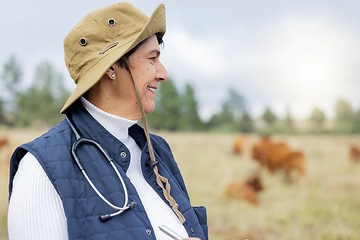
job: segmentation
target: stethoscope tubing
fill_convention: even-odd
[[[110,156],[100,144],[94,140],[81,137],[67,116],[65,117],[75,136],[76,140],[72,145],[71,149],[71,153],[77,165],[89,184],[99,197],[108,205],[112,208],[119,211],[114,213],[101,215],[100,218],[101,221],[106,221],[112,217],[120,214],[124,211],[130,208],[135,205],[132,203],[128,205],[128,193],[127,188],[123,179],[123,178],[119,172]],[[96,187],[88,176],[86,172],[84,167],[83,167],[79,158],[77,155],[76,150],[80,144],[90,144],[96,147],[103,155],[108,162],[109,162],[116,173],[122,185],[124,192],[124,205],[121,207],[115,205],[105,198],[101,193]]]
[[[119,207],[113,204],[109,201],[100,193],[86,173],[85,170],[81,170],[84,175],[86,179],[93,189],[101,199],[105,202],[111,207],[116,210],[123,211],[129,208],[127,205],[128,205],[128,194],[127,189],[123,180],[123,179],[115,166],[113,162],[110,162],[112,166],[117,174],[122,184],[122,186],[124,190],[125,199],[123,207]]]

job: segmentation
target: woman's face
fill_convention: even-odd
[[[145,113],[151,113],[155,108],[155,91],[158,87],[158,83],[166,80],[168,76],[165,68],[160,61],[160,47],[156,35],[153,35],[138,48],[135,52],[131,54],[128,60],[131,72],[137,85],[144,109]],[[128,77],[118,79],[118,92],[119,96],[122,96],[123,100],[120,104],[128,103],[130,108],[131,105],[136,113],[141,114],[138,106],[133,83],[127,70],[125,74]],[[124,76],[125,67],[122,67],[122,76]]]
[[[145,113],[150,113],[154,110],[155,106],[154,97],[155,99],[155,92],[158,87],[158,83],[166,80],[168,76],[165,68],[160,61],[160,49],[157,37],[153,35],[137,49],[134,53],[130,55],[129,60],[130,69],[133,76],[137,85],[141,98]]]

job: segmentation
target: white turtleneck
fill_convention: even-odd
[[[24,239],[39,240],[51,239],[58,240],[68,239],[67,226],[67,222],[61,199],[39,163],[31,153],[27,153],[20,162],[18,170],[13,181],[13,192],[9,203],[8,218],[8,225],[9,239],[12,240]],[[95,106],[82,97],[81,100],[86,109],[103,127],[124,144],[130,150],[130,164],[126,173],[135,187],[155,232],[156,238],[161,240],[170,239],[169,237],[159,230],[158,226],[165,225],[171,228],[184,237],[188,237],[186,230],[173,211],[160,197],[147,182],[143,176],[141,168],[141,150],[134,140],[128,133],[128,128],[135,124],[137,121],[125,119],[105,112]]]

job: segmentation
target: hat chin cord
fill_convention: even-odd
[[[122,58],[121,58],[123,62],[125,67],[129,72],[133,82],[136,94],[137,100],[141,114],[141,118],[143,125],[148,145],[149,152],[151,161],[151,165],[153,166],[153,170],[156,176],[156,180],[157,184],[161,187],[163,194],[165,198],[169,203],[175,213],[179,219],[182,224],[186,221],[185,217],[182,215],[178,208],[179,206],[175,200],[170,194],[170,191],[171,187],[169,182],[168,179],[160,175],[157,167],[158,161],[156,161],[154,154],[152,145],[150,139],[147,123],[147,121],[142,103],[137,85],[133,76],[131,72],[130,67],[128,61],[124,55]],[[164,185],[165,183],[165,187],[164,189]]]

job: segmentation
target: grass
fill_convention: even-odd
[[[209,231],[212,239],[263,239],[267,240],[294,239],[359,239],[360,233],[360,222],[359,218],[360,210],[360,164],[354,165],[349,161],[347,152],[350,144],[355,143],[360,144],[360,136],[315,136],[311,135],[293,136],[275,136],[276,139],[287,142],[293,149],[302,150],[306,154],[307,173],[306,177],[290,185],[284,183],[282,174],[272,175],[262,169],[260,173],[265,189],[259,196],[261,203],[257,208],[245,202],[226,199],[223,195],[224,189],[229,182],[244,179],[258,170],[258,166],[250,157],[251,146],[258,141],[258,136],[249,136],[243,156],[236,156],[231,154],[231,146],[235,134],[209,134],[161,133],[171,145],[188,187],[194,205],[204,204],[208,209]]]
[[[226,199],[223,194],[226,185],[231,181],[242,180],[258,171],[259,167],[250,157],[251,146],[258,141],[258,136],[250,135],[246,143],[244,155],[231,155],[231,144],[236,134],[204,133],[179,133],[159,132],[169,143],[184,177],[193,205],[206,205],[208,212],[209,233],[210,239],[221,240],[239,239],[260,240],[299,240],[307,239],[318,240],[322,239],[331,240],[352,240],[359,239],[360,233],[360,164],[354,164],[349,161],[347,152],[349,145],[354,143],[360,145],[360,135],[325,135],[275,136],[276,139],[287,142],[291,148],[304,151],[306,158],[306,177],[291,184],[285,184],[282,174],[270,175],[266,170],[260,170],[261,179],[264,185],[264,191],[259,194],[260,205],[255,207],[244,201]],[[6,165],[2,162],[0,180],[0,240],[7,240],[6,225],[7,201],[7,171],[3,171]],[[12,148],[39,135],[39,131],[0,130],[0,136],[10,136]]]

